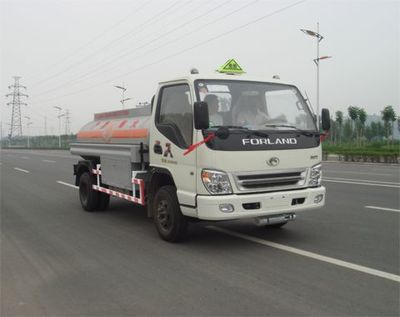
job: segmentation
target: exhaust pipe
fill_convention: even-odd
[[[258,226],[263,226],[276,224],[283,223],[290,221],[295,220],[297,214],[293,213],[288,213],[286,214],[281,214],[277,215],[265,216],[255,218],[255,224]]]

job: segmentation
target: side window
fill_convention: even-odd
[[[187,148],[192,143],[193,123],[193,115],[189,87],[188,85],[184,84],[180,85],[175,85],[162,88],[161,93],[161,99],[159,103],[159,107],[156,118],[157,127],[161,133],[167,137],[171,141],[178,146],[182,148]]]

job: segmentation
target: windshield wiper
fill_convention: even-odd
[[[250,130],[248,135],[247,138],[251,136],[252,135],[262,137],[268,138],[270,136],[267,133],[256,130]]]
[[[210,128],[218,128],[216,129],[221,128],[233,129],[244,130],[249,130],[249,128],[243,126],[227,125],[216,125],[218,126],[214,126]]]
[[[295,126],[291,125],[281,124],[275,125],[277,124],[266,124],[265,127],[273,127],[273,128],[277,127],[290,128],[295,129],[296,134],[297,133],[300,133],[306,136],[313,136],[320,133],[316,132],[318,131],[307,130],[303,130],[299,129]],[[279,131],[279,133],[293,133],[293,131]]]
[[[293,125],[281,124],[265,124],[264,127],[269,127],[276,128],[281,127],[288,128],[292,128],[297,130],[297,127]]]

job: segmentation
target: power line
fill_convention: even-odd
[[[63,58],[54,63],[49,66],[47,67],[51,69],[57,66],[61,63],[80,52],[85,48],[89,46],[103,36],[124,22],[134,14],[136,14],[139,12],[149,4],[155,0],[148,0],[148,1],[132,10],[132,12],[127,15],[126,16],[110,26],[106,28],[101,32],[90,40],[84,44],[80,46],[70,53]],[[36,82],[32,84],[34,86],[39,84],[41,82]],[[28,78],[30,78],[29,75]]]
[[[292,8],[298,5],[307,1],[308,0],[301,0],[281,8],[273,11],[265,15],[250,21],[232,29],[210,38],[185,49],[181,50],[177,52],[166,56],[156,61],[139,67],[122,74],[103,81],[99,83],[92,85],[76,91],[45,100],[46,101],[51,101],[63,97],[75,95],[87,90],[89,90],[103,84],[110,82],[138,71],[155,65],[169,59],[183,54],[198,47],[213,41],[244,28],[259,22],[265,19],[282,12]]]
[[[147,24],[152,21],[163,15],[165,15],[177,5],[180,1],[178,0],[172,4],[169,8],[158,13],[158,14],[147,20],[134,29],[113,40],[107,44],[96,50],[79,61],[71,64],[62,70],[46,78],[32,84],[33,86],[44,83],[60,75],[61,75],[79,65],[80,65],[92,57],[110,47],[115,43],[132,34],[135,34],[139,30],[143,28]],[[155,21],[158,22],[159,20]]]
[[[111,59],[108,63],[104,63],[104,59],[98,63],[101,64],[101,68],[111,64],[115,61],[119,61],[120,59],[128,56],[132,53],[153,43],[169,34],[170,34],[207,15],[224,6],[233,0],[228,0],[199,15],[193,18],[190,18],[190,20],[180,24],[173,28],[168,31],[161,34],[155,38],[136,48],[129,50],[123,54]],[[46,94],[64,87],[70,83],[77,84],[81,81],[81,79],[86,77],[94,72],[98,72],[98,67],[94,70],[87,72],[82,75],[67,82],[38,94],[35,96],[40,96]],[[258,1],[258,0],[251,2],[254,3]],[[105,72],[104,69],[101,73]]]

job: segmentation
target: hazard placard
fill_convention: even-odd
[[[223,73],[234,74],[240,74],[245,73],[244,71],[237,62],[233,59],[229,59],[227,62],[217,69],[217,72]]]

